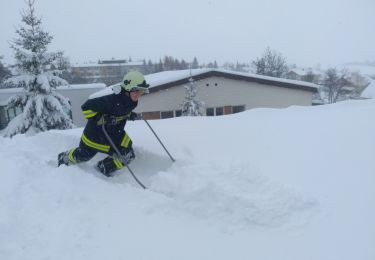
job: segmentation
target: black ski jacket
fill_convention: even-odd
[[[137,106],[138,102],[132,101],[127,92],[123,90],[118,94],[112,94],[87,100],[81,107],[84,115],[88,120],[83,132],[81,139],[81,143],[98,151],[111,154],[115,151],[111,148],[110,144],[104,134],[102,128],[103,122],[107,131],[112,140],[119,149],[131,147],[132,143],[130,138],[126,133],[124,129],[126,122],[132,111]]]

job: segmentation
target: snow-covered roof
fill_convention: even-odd
[[[100,88],[105,89],[107,86],[103,83],[93,83],[91,84],[72,84],[68,86],[63,86],[57,87],[57,90],[72,90],[91,89],[96,89]],[[7,103],[8,98],[13,95],[23,92],[25,90],[22,88],[8,88],[4,89],[0,89],[0,106],[5,106]]]
[[[58,90],[71,89],[83,89],[100,88],[104,88],[107,86],[103,83],[92,83],[88,84],[71,84],[67,86],[61,86],[57,87]],[[23,88],[6,88],[4,89],[0,89],[0,94],[12,94],[19,93],[23,91]]]
[[[265,76],[251,73],[239,72],[232,71],[219,69],[195,69],[193,70],[165,71],[157,73],[151,74],[145,76],[147,83],[150,84],[151,91],[159,89],[164,86],[171,87],[175,83],[179,83],[184,84],[180,81],[187,81],[191,76],[196,79],[201,79],[213,76],[232,78],[234,79],[250,81],[279,86],[287,87],[304,89],[309,90],[316,92],[318,85],[309,82]]]
[[[290,70],[289,71],[289,72],[293,72],[298,75],[301,76],[305,76],[309,73],[311,73],[315,75],[322,75],[323,73],[324,72],[311,68],[294,68]]]
[[[365,88],[361,95],[362,98],[375,98],[375,80],[371,79],[369,79],[370,81],[369,85]]]
[[[132,61],[134,62],[129,62],[123,63],[125,62],[103,63],[94,62],[82,63],[76,63],[71,65],[71,67],[99,67],[116,66],[142,66],[144,62],[140,61]]]
[[[60,90],[67,89],[85,89],[100,88],[104,88],[107,86],[103,83],[92,83],[88,84],[71,84],[68,86],[61,86],[56,89],[62,89]]]

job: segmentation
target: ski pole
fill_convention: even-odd
[[[148,126],[157,139],[164,149],[169,156],[173,163],[174,161],[175,163],[175,160],[168,151],[160,139],[151,126],[146,119],[142,118],[144,121]]]
[[[105,124],[103,119],[103,121],[102,128],[103,132],[108,140],[115,151],[118,157],[122,159],[123,157],[123,156],[118,149],[108,134],[105,128]],[[137,183],[144,189],[146,189],[146,186],[141,183],[139,179],[138,179],[130,168],[126,163],[125,165]]]

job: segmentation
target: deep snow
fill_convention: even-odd
[[[137,157],[130,167],[150,190],[141,190],[124,169],[116,178],[107,179],[95,171],[93,166],[103,155],[98,155],[89,162],[76,166],[55,168],[54,161],[58,153],[78,145],[82,129],[46,132],[32,136],[18,135],[11,139],[0,137],[1,167],[0,196],[0,259],[284,259],[375,260],[375,193],[374,124],[375,100],[345,102],[317,107],[293,107],[286,109],[256,109],[233,115],[217,117],[179,118],[149,121],[178,162],[172,163],[143,121],[129,122],[126,128],[134,143]]]

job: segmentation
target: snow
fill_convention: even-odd
[[[352,63],[353,64],[344,64],[338,65],[338,69],[342,70],[343,69],[347,70],[351,72],[357,72],[363,75],[368,76],[375,76],[375,66],[373,63],[372,65],[368,64]]]
[[[11,139],[0,137],[1,165],[0,198],[0,254],[2,259],[251,259],[268,259],[375,260],[375,163],[373,158],[375,124],[373,118],[375,111],[375,99],[356,101],[346,101],[331,105],[311,107],[291,107],[287,109],[255,109],[232,115],[216,117],[186,117],[149,121],[176,160],[173,164],[143,121],[129,122],[126,128],[134,143],[137,157],[130,167],[149,189],[144,191],[134,181],[125,169],[115,178],[107,179],[94,170],[94,164],[104,156],[99,154],[89,162],[74,166],[54,167],[57,154],[78,145],[82,128],[49,131],[30,136],[18,134]]]
[[[370,83],[369,84],[362,93],[361,96],[361,97],[366,98],[375,98],[375,80],[372,79],[368,77],[367,78]]]

